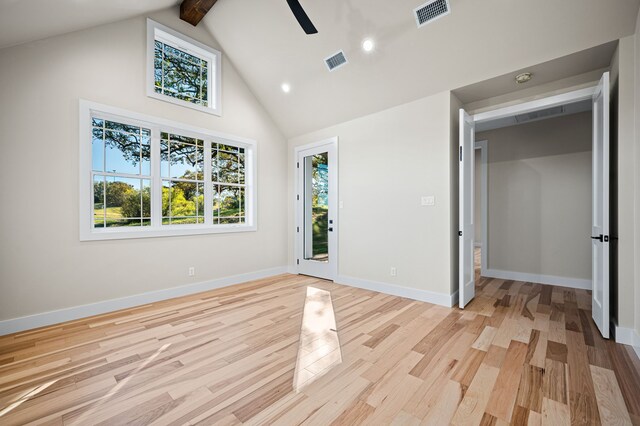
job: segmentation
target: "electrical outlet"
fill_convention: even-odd
[[[396,267],[391,267],[390,270],[390,276],[395,276],[397,275],[397,271]]]
[[[188,270],[188,276],[192,277],[195,276],[195,267],[189,267]]]

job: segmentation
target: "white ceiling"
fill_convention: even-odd
[[[0,48],[7,47],[31,41],[92,27],[133,17],[179,4],[181,0],[0,0]]]
[[[305,36],[284,0],[219,0],[200,24],[211,32],[254,92],[287,136],[299,135],[439,92],[469,85],[600,45],[633,33],[640,0],[450,0],[452,13],[420,29],[416,27],[412,10],[426,0],[302,0],[302,4],[319,31],[317,35]],[[179,0],[0,0],[0,48],[132,17],[179,4]],[[605,48],[597,55],[588,57],[577,55],[558,70],[587,67],[600,60],[610,52]],[[350,64],[329,74],[322,60],[340,49],[345,51]],[[376,50],[371,54],[364,54],[359,46],[366,36],[376,40]],[[286,81],[292,86],[291,94],[284,94],[279,87]]]
[[[309,37],[303,33],[284,0],[219,0],[202,22],[210,31],[287,136],[302,134],[439,92],[474,83],[602,44],[633,33],[640,0],[450,0],[452,13],[418,30],[411,11],[425,0],[302,0],[302,4],[320,33]],[[340,49],[345,51],[350,64],[329,73],[322,60]],[[373,37],[377,44],[376,51],[369,55],[363,53],[359,45],[365,37]],[[285,94],[279,89],[284,80],[292,85],[291,93]]]
[[[617,40],[566,56],[542,63],[513,71],[493,78],[456,89],[454,93],[463,104],[467,104],[492,97],[499,96],[556,81],[562,79],[609,67],[617,46]],[[533,79],[524,84],[517,84],[514,77],[524,71],[533,73]]]

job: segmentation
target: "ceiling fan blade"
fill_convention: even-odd
[[[294,15],[306,34],[315,34],[319,32],[315,27],[302,7],[298,0],[286,0],[290,8]]]

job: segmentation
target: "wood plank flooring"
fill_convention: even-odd
[[[478,277],[476,299],[463,311],[344,286],[304,276],[281,276],[8,336],[0,337],[0,424],[144,424],[167,425],[195,424],[370,425],[625,424],[640,424],[640,363],[631,348],[602,339],[590,319],[590,294],[585,291]]]

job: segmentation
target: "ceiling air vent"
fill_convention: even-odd
[[[348,63],[343,51],[340,51],[327,58],[325,58],[325,63],[330,72]]]
[[[414,10],[417,26],[421,27],[437,19],[450,13],[450,7],[449,0],[431,0],[415,9]]]
[[[525,122],[532,121],[544,118],[548,118],[559,115],[563,114],[565,110],[563,106],[559,106],[546,109],[535,111],[528,113],[517,115],[515,117],[517,123],[521,123]]]

